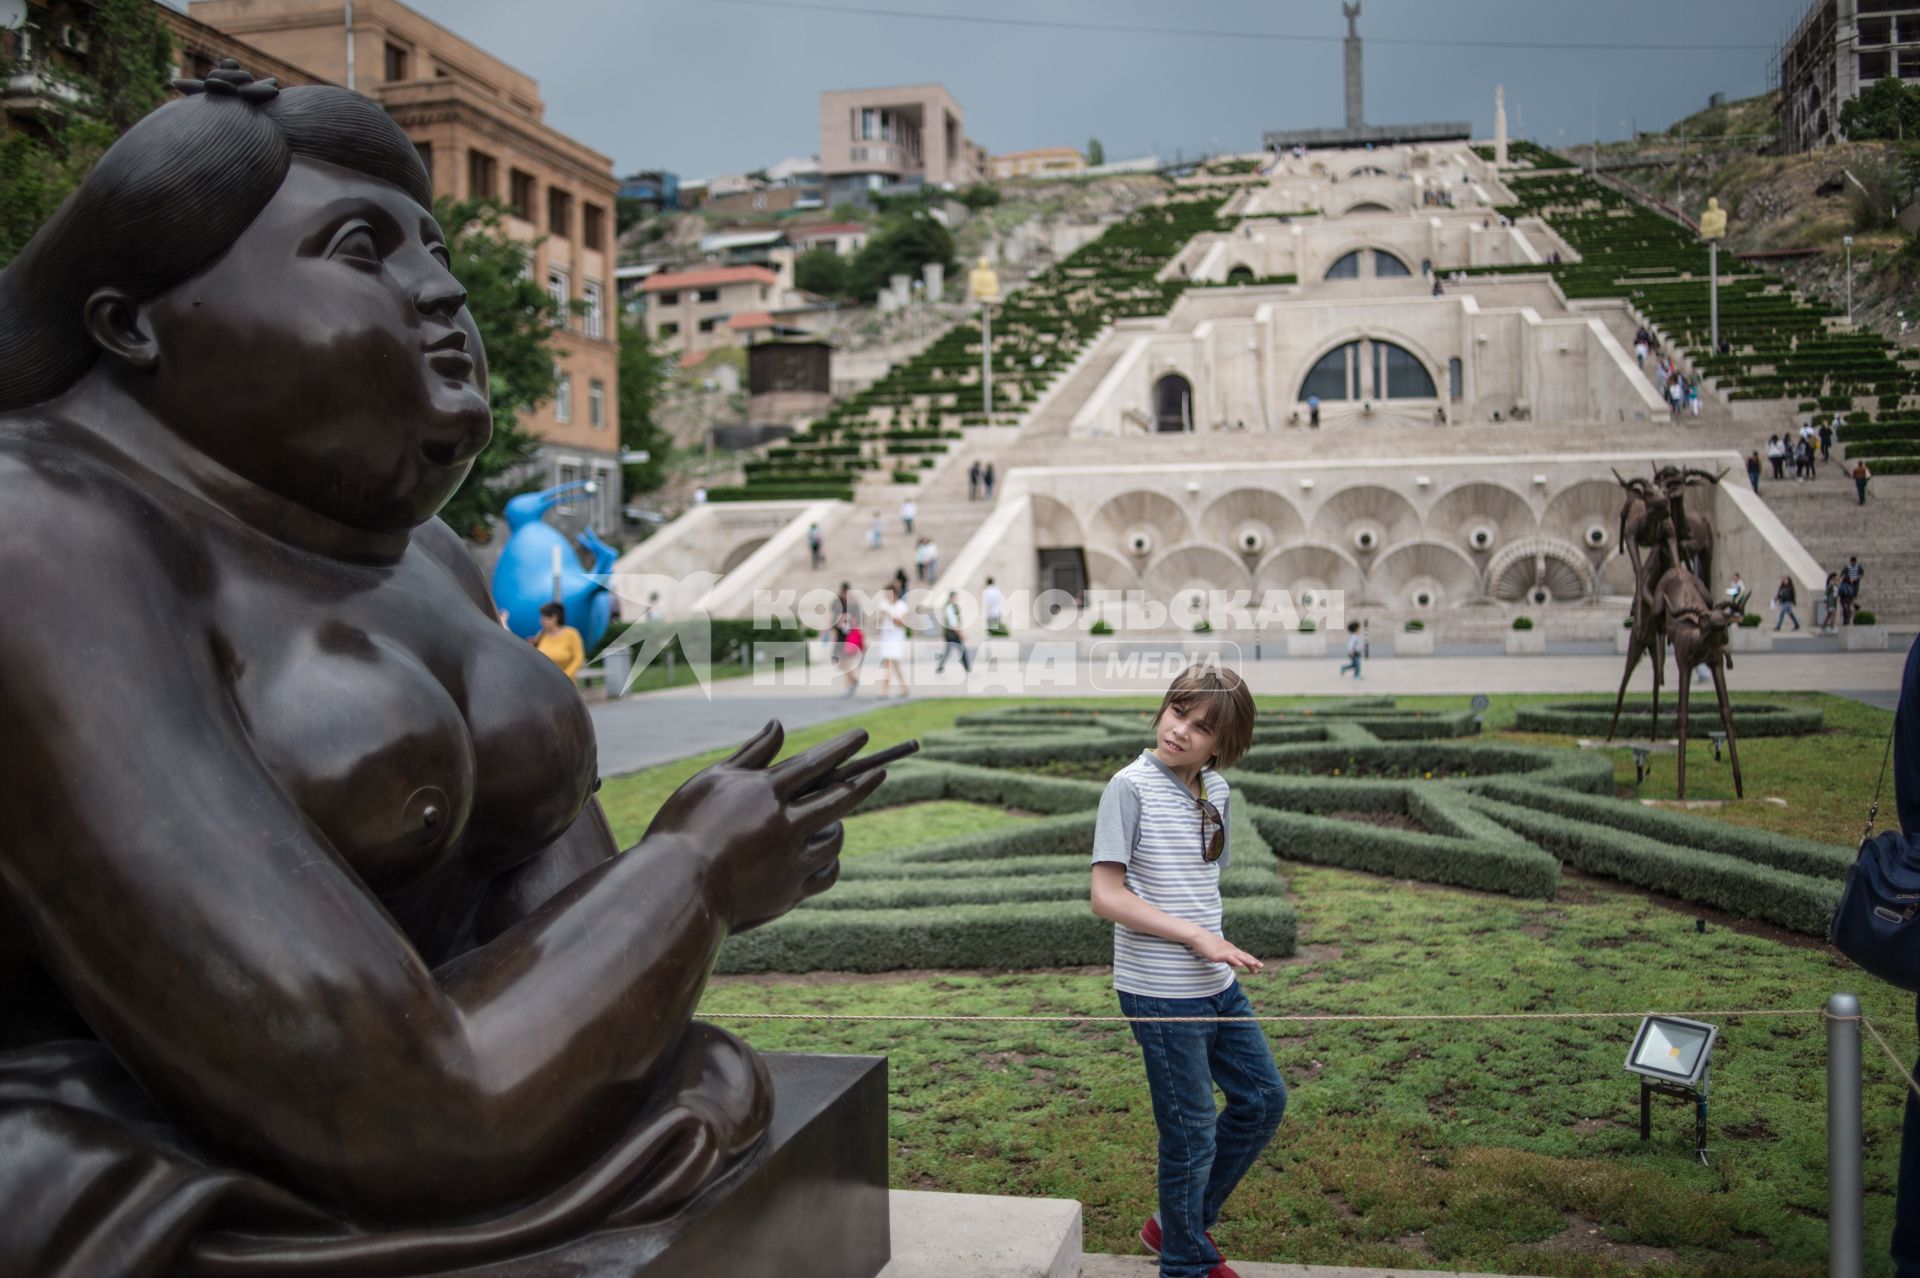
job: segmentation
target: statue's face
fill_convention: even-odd
[[[463,291],[448,269],[443,235],[429,212],[394,185],[329,164],[297,158],[278,193],[222,257],[145,308],[160,359],[145,393],[165,424],[208,456],[264,488],[350,527],[383,533],[423,524],[452,495],[492,432],[485,355]]]

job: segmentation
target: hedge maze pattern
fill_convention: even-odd
[[[1315,711],[1262,711],[1249,754],[1231,771],[1232,864],[1221,878],[1228,936],[1264,958],[1291,954],[1297,928],[1279,863],[1290,860],[1524,897],[1552,898],[1562,865],[1721,911],[1822,935],[1853,855],[1841,848],[1616,800],[1610,755],[1479,741],[1472,713],[1401,710],[1387,699],[1359,699]],[[719,972],[885,971],[912,968],[1031,968],[1105,964],[1111,958],[1111,929],[1088,908],[1088,869],[1096,812],[1107,777],[1152,744],[1151,711],[1075,706],[1022,706],[962,717],[951,732],[929,734],[917,759],[895,766],[867,810],[950,798],[1038,814],[1015,826],[877,853],[847,862],[838,886],[772,924],[729,940],[720,957]],[[1819,714],[1753,704],[1738,712],[1779,732],[1816,730]],[[1557,733],[1592,707],[1542,706]]]

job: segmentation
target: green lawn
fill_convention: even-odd
[[[1691,1160],[1691,1110],[1657,1097],[1653,1141],[1637,1140],[1637,1087],[1621,1067],[1634,1021],[1271,1026],[1270,1037],[1294,1098],[1278,1139],[1235,1197],[1216,1235],[1233,1258],[1326,1264],[1391,1265],[1553,1275],[1811,1275],[1825,1273],[1824,1029],[1816,1018],[1719,1020],[1708,1168]],[[1835,989],[1855,988],[1896,1049],[1913,1056],[1912,999],[1868,981],[1822,947],[1762,929],[1695,928],[1694,912],[1651,903],[1644,894],[1574,877],[1552,902],[1520,900],[1284,862],[1301,922],[1301,953],[1247,982],[1258,1008],[1269,1014],[1813,1008]],[[1153,1127],[1137,1056],[1124,1027],[722,1021],[767,1050],[875,1052],[890,1057],[894,1184],[904,1187],[1076,1198],[1086,1205],[1087,1250],[1126,1252],[1153,1198]],[[1834,697],[1763,697],[1816,703],[1829,729],[1814,738],[1755,740],[1742,752],[1750,799],[1700,814],[1850,845],[1866,808],[1890,716]],[[762,1011],[1114,1014],[1105,970],[1043,973],[720,979],[701,1012]],[[1902,1086],[1869,1042],[1866,1103],[1869,1273],[1885,1273]],[[849,855],[1022,817],[942,802],[866,814],[848,822]],[[670,789],[716,755],[608,781],[603,794],[623,839],[632,839]],[[854,715],[879,745],[950,725],[956,716],[994,703],[941,700]],[[1703,746],[1689,762],[1692,796],[1730,794],[1730,777]],[[1502,732],[1520,698],[1495,698],[1487,735],[1564,746],[1568,740]],[[1642,798],[1672,794],[1672,759],[1639,788]],[[792,749],[829,737],[844,724],[796,732]],[[1458,698],[1400,698],[1402,705],[1457,705]],[[1630,788],[1633,765],[1621,749],[1615,773]]]

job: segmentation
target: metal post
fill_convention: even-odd
[[[1829,1278],[1860,1278],[1863,1273],[1862,1136],[1860,1007],[1856,995],[1836,992],[1827,1003],[1829,1167]]]
[[[991,348],[991,303],[983,300],[982,305],[983,339],[983,385],[985,424],[992,425],[993,403]]]
[[[1717,251],[1718,239],[1709,241],[1710,249],[1710,350],[1714,355],[1719,352],[1720,335],[1718,311],[1718,284]]]

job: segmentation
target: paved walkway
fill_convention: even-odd
[[[593,705],[602,776],[616,775],[742,742],[772,717],[791,730],[865,713],[879,706],[876,677],[849,700],[825,667],[720,681],[704,692],[695,684]],[[1359,683],[1336,672],[1342,658],[1271,658],[1234,664],[1258,696],[1455,695],[1550,692],[1613,693],[1618,687],[1623,658],[1598,651],[1586,654],[1529,656],[1443,655],[1427,658],[1379,658],[1365,663]],[[932,668],[935,646],[917,663],[912,677],[913,697],[1030,695],[1036,697],[1152,696],[1164,691],[1178,665],[1141,658],[1129,666],[1086,661],[1006,663],[992,671],[977,663],[970,678],[953,666],[937,677]],[[1890,710],[1895,704],[1906,657],[1906,642],[1898,636],[1886,652],[1844,653],[1813,648],[1738,655],[1731,682],[1736,697],[1770,691],[1829,692]],[[1650,666],[1643,662],[1629,693],[1645,696],[1651,687]],[[1711,715],[1711,686],[1697,683]],[[1666,693],[1674,693],[1670,666]]]

